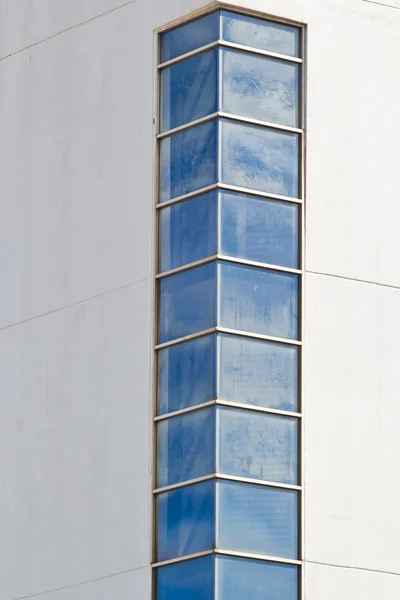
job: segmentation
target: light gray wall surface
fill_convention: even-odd
[[[203,6],[203,0],[70,0],[0,0],[0,357],[0,599],[99,600],[149,600],[150,524],[150,403],[152,300],[153,103],[154,29]],[[306,599],[387,600],[400,596],[400,494],[398,416],[398,338],[400,334],[400,252],[398,187],[400,110],[397,66],[400,47],[400,10],[356,0],[242,0],[242,6],[307,23],[307,146],[305,364],[305,519]]]

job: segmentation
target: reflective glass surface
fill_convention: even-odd
[[[283,558],[297,559],[297,492],[264,486],[235,482],[221,481],[216,484],[219,503],[219,520],[217,524],[217,546],[222,549]]]
[[[216,335],[209,335],[167,348],[158,352],[158,414],[164,414],[215,399],[216,395]]]
[[[166,207],[160,211],[160,262],[161,272],[194,262],[217,253],[217,192],[212,192]]]
[[[216,183],[217,179],[217,121],[211,121],[162,139],[160,146],[161,176],[161,202],[174,198]]]
[[[297,198],[299,193],[298,182],[298,134],[273,130],[268,128],[230,121],[223,118],[220,122],[222,142],[222,183],[274,194]]]
[[[222,111],[237,115],[298,128],[299,69],[299,65],[244,52],[221,48],[222,58]]]
[[[293,57],[299,57],[299,29],[287,25],[229,12],[222,11],[221,15],[222,21],[222,38],[227,41],[255,48]]]
[[[292,268],[298,268],[299,264],[298,252],[299,244],[298,236],[299,210],[298,205],[289,203],[269,200],[253,196],[227,192],[221,192],[221,252],[225,255]]]
[[[228,475],[288,484],[297,484],[297,419],[244,410],[227,408],[219,408],[217,417],[219,442],[218,444],[219,452],[217,459],[217,472]]]
[[[217,111],[217,48],[178,63],[163,70],[161,74],[161,131],[169,130]]]
[[[250,404],[264,407],[297,412],[298,408],[298,348],[285,344],[280,344],[229,335],[220,335],[219,380],[219,395],[221,399],[244,404]]]
[[[215,497],[215,484],[212,480],[177,489],[157,496],[158,536],[158,561],[163,561],[211,549],[214,547]]]
[[[157,440],[158,450],[157,473],[157,487],[162,487],[204,476],[215,472],[215,408],[207,408],[160,421],[157,425]]]
[[[219,264],[221,288],[220,292],[219,325],[223,327],[282,338],[297,339],[298,331],[298,276],[256,267],[251,267],[225,262]]]
[[[217,556],[218,581],[217,600],[297,600],[298,584],[298,570],[297,566],[255,560],[224,556]]]
[[[160,343],[175,339],[213,327],[216,323],[216,266],[214,262],[161,279],[160,284],[159,335]]]
[[[205,557],[174,564],[157,569],[157,600],[213,600],[214,596],[214,557],[211,555]]]
[[[215,12],[185,24],[161,35],[161,62],[165,62],[213,42],[218,40],[219,36],[219,13]]]

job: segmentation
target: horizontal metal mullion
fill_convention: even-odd
[[[260,120],[246,117],[232,113],[227,113],[219,110],[216,114],[217,117],[231,120],[245,123],[246,124],[275,129],[290,133],[295,133],[301,135],[303,134],[303,130],[301,128],[297,128],[283,125],[267,121]]]
[[[159,350],[183,343],[187,341],[215,333],[217,332],[217,326],[211,328],[190,334],[186,336],[155,345],[154,349]]]
[[[269,562],[273,562],[287,564],[292,565],[301,566],[302,562],[301,560],[281,558],[273,556],[263,555],[248,553],[239,552],[217,548],[213,553],[223,555],[230,556],[240,558],[245,558],[259,560]]]
[[[237,403],[233,401],[227,401],[223,399],[219,399],[217,398],[215,402],[217,406],[221,406],[231,408],[235,408],[243,410],[247,410],[260,413],[264,413],[274,415],[294,418],[301,419],[303,414],[297,412],[287,411],[263,407],[257,405],[249,404]]]
[[[156,209],[159,210],[178,203],[192,198],[215,190],[218,188],[218,183],[215,183],[195,191],[176,197],[164,202],[159,203],[156,205]]]
[[[168,413],[154,417],[154,422],[158,422],[178,416],[197,411],[208,407],[217,405],[217,400],[215,399],[203,403],[191,406],[181,409]]]
[[[300,58],[281,54],[270,51],[257,48],[223,40],[222,39],[218,41],[220,46],[259,55],[281,60],[298,64],[302,64],[303,60]]]
[[[156,495],[167,492],[171,491],[206,481],[212,480],[216,480],[216,475],[217,474],[213,473],[208,475],[177,483],[166,486],[160,487],[162,488],[157,488],[153,490],[153,494]]]
[[[267,341],[275,342],[285,344],[291,345],[302,346],[302,342],[298,340],[293,340],[285,338],[281,338],[277,337],[254,333],[238,330],[217,326],[215,329],[217,333],[222,333],[229,334],[241,337],[245,337]]]
[[[243,477],[233,476],[220,473],[216,473],[215,476],[216,480],[221,480],[252,485],[258,485],[260,486],[277,488],[287,490],[297,491],[301,491],[301,486],[297,485],[286,484],[256,479]]]
[[[215,259],[225,262],[232,262],[236,264],[241,264],[246,266],[250,266],[262,268],[292,274],[302,275],[302,271],[299,269],[295,269],[287,267],[282,267],[277,265],[244,259],[236,257],[231,257],[227,255],[217,254]]]
[[[215,551],[213,549],[205,551],[173,559],[168,560],[155,563],[151,564],[152,568],[159,568],[165,566],[171,565],[176,563],[185,562],[193,559],[215,554]]]
[[[195,120],[191,121],[180,126],[163,132],[156,135],[157,139],[163,139],[174,135],[180,132],[185,131],[192,128],[215,119],[218,117],[218,112],[215,112]]]
[[[158,70],[161,70],[190,58],[207,51],[215,48],[220,45],[220,40],[215,41],[195,49],[191,51],[169,60],[161,63],[157,66]]]
[[[217,255],[214,255],[198,260],[167,271],[159,273],[155,276],[157,280],[176,274],[204,265],[217,260]]]
[[[248,195],[252,195],[265,198],[268,198],[272,200],[276,200],[293,203],[299,204],[303,204],[302,199],[295,198],[256,190],[237,186],[232,185],[219,182],[216,186],[221,190],[223,190],[235,192]]]

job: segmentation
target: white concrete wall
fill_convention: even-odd
[[[34,596],[58,600],[149,599],[150,479],[149,469],[150,339],[152,296],[152,207],[153,29],[203,6],[204,0],[0,0],[0,329],[0,600],[17,600]],[[240,5],[308,23],[307,152],[306,357],[305,363],[306,599],[395,599],[400,591],[399,440],[398,364],[400,256],[398,180],[400,116],[398,62],[400,47],[400,10],[357,0],[241,0]]]

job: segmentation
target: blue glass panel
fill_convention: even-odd
[[[217,253],[217,192],[211,192],[165,208],[160,211],[160,259],[161,271],[166,271],[207,257]]]
[[[222,119],[221,124],[222,148],[222,183],[274,194],[297,198],[299,194],[298,181],[299,143],[298,134],[273,130],[268,128],[244,124]]]
[[[158,535],[157,539],[158,545],[158,561],[163,561],[207,550],[211,550],[214,546],[215,533],[214,529],[215,517],[215,483],[211,481],[206,481],[201,483],[180,488],[173,491],[161,494],[157,497]]]
[[[160,326],[159,337],[161,343],[213,327],[216,323],[216,267],[214,262],[164,278],[160,282],[160,315],[159,322]]]
[[[297,455],[298,453],[297,430],[298,423],[296,418],[266,414],[245,410],[226,408],[219,408],[218,417],[219,454],[217,458],[217,471],[223,474],[280,483],[297,485],[298,473]]]
[[[297,600],[298,596],[298,567],[291,565],[224,556],[217,556],[218,580],[217,600]]]
[[[219,13],[215,12],[185,24],[169,31],[163,34],[161,40],[161,62],[165,62],[201,47],[218,40],[219,36]]]
[[[158,457],[157,466],[157,486],[162,487],[204,476],[215,472],[215,408],[205,409],[160,421],[157,426]]]
[[[161,131],[169,130],[217,111],[217,50],[215,49],[178,63],[163,70],[161,74]]]
[[[161,202],[174,198],[216,183],[217,179],[217,121],[211,121],[165,138],[161,142],[160,152],[161,168]]]
[[[227,41],[280,54],[295,57],[299,57],[299,29],[295,27],[238,14],[222,11],[222,38]]]
[[[214,600],[214,556],[208,556],[175,564],[157,569],[157,600]]]
[[[216,395],[216,335],[202,337],[160,350],[158,356],[158,374],[159,378],[158,391],[158,414],[164,414],[215,399]]]
[[[220,349],[219,368],[220,378],[219,387],[221,399],[234,402],[296,412],[298,411],[298,347],[285,344],[279,344],[228,335],[220,335]]]
[[[296,559],[298,554],[297,525],[298,497],[295,491],[243,483],[223,481],[217,483],[217,491],[219,502],[219,517],[217,539],[217,546],[222,549],[283,558]]]
[[[237,115],[294,127],[298,127],[299,82],[299,65],[235,50],[221,49],[222,57],[222,111]]]
[[[298,276],[291,274],[254,267],[250,267],[229,263],[219,264],[221,282],[219,316],[219,324],[223,327],[282,338],[297,339],[298,331]]]
[[[298,268],[298,250],[299,246],[298,233],[299,213],[297,204],[268,200],[254,196],[225,192],[221,192],[221,252],[225,255],[292,268]]]

